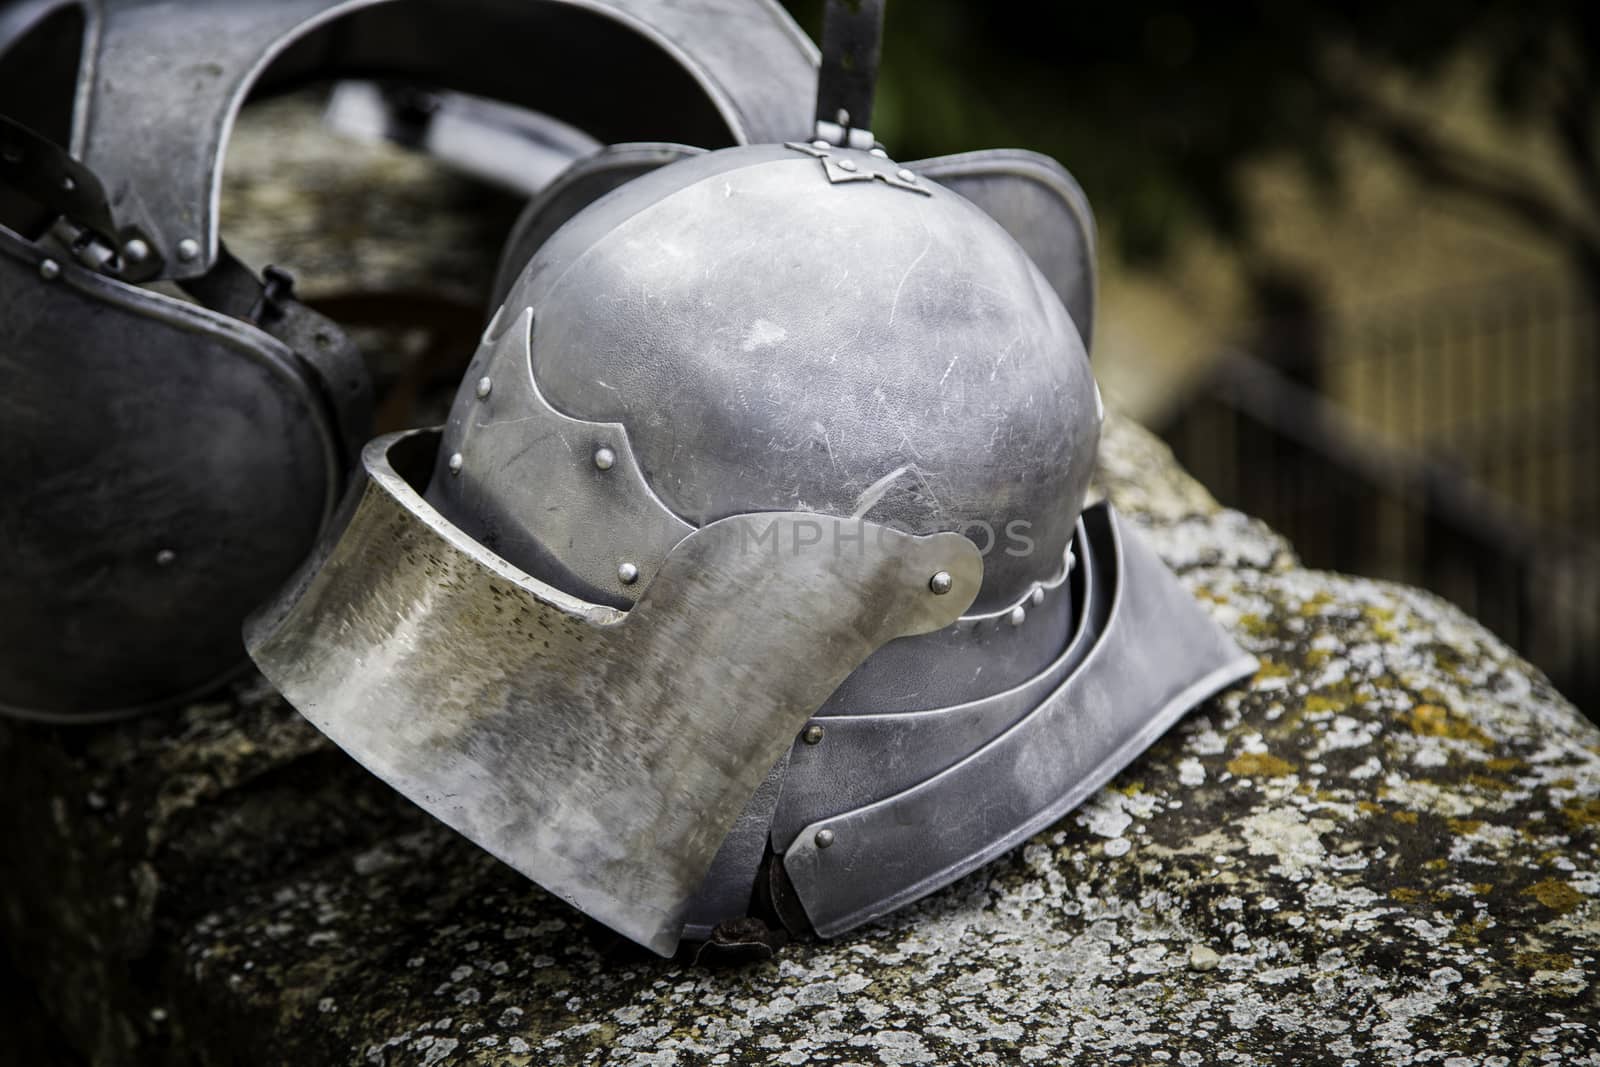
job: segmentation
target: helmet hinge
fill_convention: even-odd
[[[144,228],[128,220],[127,215],[139,215],[137,196],[129,192],[119,210],[114,209],[98,176],[60,146],[12,118],[0,114],[0,179],[62,217],[58,230],[73,256],[92,270],[131,281],[143,281],[159,274],[165,260]]]

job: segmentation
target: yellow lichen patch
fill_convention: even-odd
[[[1483,820],[1452,818],[1447,820],[1447,825],[1452,832],[1465,836],[1476,833],[1483,825]]]
[[[1417,704],[1404,715],[1413,732],[1426,736],[1447,736],[1449,732],[1449,715],[1447,709],[1433,704]]]
[[[1523,951],[1516,954],[1514,958],[1517,966],[1530,971],[1565,971],[1571,969],[1574,963],[1570,954],[1545,952]]]
[[[1363,608],[1363,615],[1371,627],[1374,633],[1380,640],[1393,641],[1398,635],[1398,631],[1390,624],[1394,618],[1395,614],[1392,610],[1370,606]]]
[[[1293,675],[1293,670],[1289,667],[1261,657],[1258,669],[1252,680],[1254,682],[1278,678],[1287,678]]]
[[[1133,781],[1124,785],[1112,787],[1118,792],[1126,796],[1131,797],[1139,795],[1143,790],[1143,783],[1139,781]]]
[[[1419,820],[1419,815],[1417,812],[1401,810],[1392,813],[1392,818],[1399,822],[1409,825],[1416,825]]]
[[[1259,615],[1254,613],[1242,613],[1238,619],[1238,624],[1245,632],[1255,636],[1263,636],[1269,633],[1272,627]]]
[[[1477,726],[1461,716],[1452,714],[1447,708],[1435,703],[1423,703],[1415,706],[1402,716],[1412,731],[1420,736],[1439,737],[1470,741],[1485,747],[1492,747],[1494,741]]]
[[[1426,869],[1432,871],[1443,871],[1449,869],[1449,860],[1442,858],[1438,858],[1426,861],[1421,865]]]
[[[1525,766],[1524,760],[1513,757],[1498,757],[1485,761],[1484,766],[1489,770],[1496,773],[1505,773],[1520,769]]]
[[[1227,596],[1207,586],[1202,586],[1194,590],[1194,596],[1199,599],[1205,600],[1217,604],[1226,604],[1228,600]]]
[[[1312,667],[1319,667],[1323,665],[1332,657],[1332,653],[1327,650],[1318,648],[1314,648],[1307,651],[1304,656],[1304,661],[1307,666]]]
[[[1381,805],[1373,801],[1364,800],[1357,803],[1357,808],[1364,813],[1369,814],[1380,814],[1383,810]]]
[[[1397,887],[1390,890],[1388,895],[1392,898],[1403,903],[1411,904],[1416,903],[1421,899],[1421,894],[1418,890],[1408,887]]]
[[[1244,753],[1229,761],[1226,766],[1231,773],[1240,777],[1279,777],[1293,773],[1296,767],[1290,762],[1267,753]]]
[[[1496,884],[1488,882],[1480,882],[1478,883],[1473,883],[1470,888],[1475,895],[1486,896],[1493,892]]]
[[[1456,927],[1450,936],[1451,940],[1456,941],[1468,946],[1476,946],[1479,942],[1480,935],[1490,926],[1490,919],[1485,915]]]
[[[1306,696],[1303,705],[1305,710],[1309,712],[1343,712],[1348,706],[1346,701],[1333,697],[1316,694]]]
[[[1486,791],[1493,792],[1507,792],[1515,787],[1511,784],[1483,774],[1469,774],[1466,781],[1470,784]]]
[[[1572,910],[1582,902],[1582,895],[1565,882],[1554,879],[1547,879],[1530,886],[1523,891],[1523,895],[1533,896],[1541,904],[1560,914],[1564,914]]]
[[[1321,613],[1321,609],[1333,602],[1333,597],[1328,593],[1319,591],[1304,601],[1299,610],[1300,614],[1305,617],[1311,617]]]
[[[1563,815],[1574,828],[1600,826],[1600,798],[1591,797],[1582,799],[1573,799],[1564,803],[1562,807]]]

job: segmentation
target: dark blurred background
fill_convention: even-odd
[[[1260,516],[1290,537],[1308,564],[1420,584],[1446,596],[1506,638],[1592,716],[1600,715],[1600,436],[1595,298],[1600,292],[1600,7],[1582,3],[1221,2],[1200,7],[1142,0],[1097,4],[896,0],[890,4],[875,132],[902,160],[994,145],[1032,148],[1060,158],[1080,180],[1099,215],[1102,271],[1095,365],[1113,407],[1154,427],[1222,501]],[[821,0],[788,0],[786,6],[814,37],[820,25]]]

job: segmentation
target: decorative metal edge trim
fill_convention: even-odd
[[[1026,613],[1026,608],[1040,604],[1044,597],[1055,593],[1068,581],[1078,562],[1070,539],[1063,555],[1061,568],[1056,574],[1045,580],[1032,582],[1025,592],[1010,604],[988,613],[963,615],[955,625],[977,625],[1009,618],[1013,625],[1021,625],[1022,619],[1017,617],[1018,612]]]
[[[494,448],[500,426],[515,425],[518,439],[534,442],[517,449],[518,462],[526,462],[530,452],[544,442],[561,441],[554,457],[544,456],[546,481],[539,486],[538,495],[574,500],[578,493],[609,504],[601,518],[626,525],[607,573],[580,575],[568,559],[557,557],[575,576],[607,595],[636,603],[675,545],[699,528],[674,512],[655,491],[638,460],[628,429],[622,422],[579,419],[564,413],[549,400],[536,377],[533,358],[537,322],[532,306],[513,312],[502,304],[485,329],[468,373],[481,373],[489,389],[478,389],[475,400],[453,408],[446,437],[453,437],[456,450],[449,458],[450,475],[472,474],[468,460]],[[582,436],[591,452],[589,458],[568,463],[570,439],[563,429]],[[524,530],[536,536],[547,531],[538,515],[522,511]],[[493,412],[508,401],[517,415],[511,419],[493,417]],[[607,475],[600,487],[589,485],[589,466]],[[431,494],[442,487],[436,476]]]
[[[894,188],[929,197],[933,195],[932,190],[918,180],[916,172],[889,159],[884,150],[867,145],[838,146],[820,139],[810,142],[784,142],[784,147],[819,160],[822,165],[824,175],[831,184],[880,181]],[[852,153],[841,157],[833,153],[846,151]]]

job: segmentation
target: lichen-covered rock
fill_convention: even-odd
[[[1449,604],[1405,587],[1301,569],[1288,545],[1258,522],[1218,507],[1144,430],[1115,418],[1107,426],[1100,483],[1208,608],[1263,664],[1255,678],[1199,708],[1087,804],[1015,852],[914,906],[833,942],[792,944],[769,962],[715,968],[659,959],[618,940],[405,803],[321,739],[261,683],[247,680],[221,701],[119,727],[77,731],[0,726],[5,934],[13,956],[67,1032],[99,1062],[441,1064],[1098,1063],[1600,1064],[1600,735],[1523,662]]]

